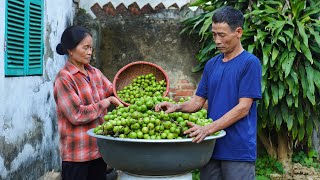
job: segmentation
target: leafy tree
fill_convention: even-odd
[[[201,48],[196,57],[199,63],[193,70],[194,72],[202,70],[206,62],[212,57],[219,52],[215,50],[215,45],[212,40],[211,25],[211,20],[214,10],[221,6],[228,5],[235,7],[241,10],[245,15],[244,33],[242,39],[242,43],[245,49],[254,54],[260,58],[263,70],[262,90],[263,94],[263,98],[258,105],[259,115],[259,129],[258,134],[261,141],[269,154],[283,163],[287,163],[291,162],[292,151],[295,146],[305,146],[310,147],[312,144],[312,135],[313,129],[318,130],[319,125],[320,105],[320,24],[319,18],[320,6],[320,2],[313,0],[266,0],[248,1],[199,0],[190,5],[194,6],[198,6],[204,9],[204,13],[186,20],[182,23],[186,26],[182,32],[197,33],[201,39]]]

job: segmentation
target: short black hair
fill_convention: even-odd
[[[237,27],[243,27],[244,19],[243,13],[239,10],[232,8],[234,7],[228,6],[224,6],[226,7],[222,7],[216,10],[215,11],[212,17],[212,22],[215,23],[227,23],[230,27],[232,31],[235,31]]]
[[[90,32],[87,28],[80,26],[71,26],[67,28],[66,28],[63,33],[61,37],[61,41],[56,47],[57,54],[64,55],[68,53],[67,50],[71,50],[75,48],[85,37],[89,35],[92,36]]]

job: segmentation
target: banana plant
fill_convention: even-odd
[[[320,112],[320,34],[320,22],[319,18],[320,12],[320,2],[313,0],[260,0],[252,2],[234,1],[217,1],[199,0],[190,5],[202,6],[205,10],[204,13],[186,20],[183,23],[185,26],[184,32],[197,33],[201,40],[201,48],[196,57],[199,64],[192,71],[200,71],[211,57],[218,53],[212,40],[211,29],[211,18],[214,10],[221,6],[228,5],[234,6],[245,13],[244,33],[242,39],[242,43],[244,48],[256,55],[261,61],[263,72],[262,88],[263,98],[259,103],[258,107],[259,113],[259,138],[270,155],[279,159],[284,158],[296,146],[312,146],[312,133],[315,128],[318,132]],[[279,151],[286,149],[283,153]]]

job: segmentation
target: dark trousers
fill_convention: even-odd
[[[201,168],[200,169],[200,179],[203,180],[255,180],[255,162],[245,162],[231,161],[215,160],[211,159],[206,165]]]
[[[62,170],[61,177],[62,175],[62,180],[105,180],[106,178],[106,169],[107,165],[106,164],[103,160],[102,158],[98,158],[98,159],[90,161],[84,162],[72,162],[62,161]]]

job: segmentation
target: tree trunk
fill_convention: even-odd
[[[292,162],[291,164],[292,158],[291,160],[292,154],[292,143],[291,139],[287,136],[286,131],[279,131],[277,134],[278,141],[278,145],[277,152],[278,158],[277,158],[279,162],[281,162],[286,173],[291,172],[292,168]]]
[[[274,157],[272,158],[277,158],[277,155],[276,148],[272,143],[272,142],[267,136],[264,132],[258,132],[258,136],[261,142],[264,146],[269,156]]]

